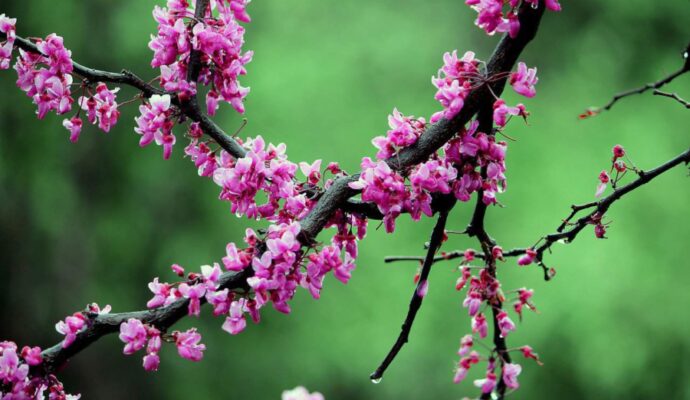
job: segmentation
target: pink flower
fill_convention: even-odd
[[[499,260],[504,260],[502,247],[498,246],[494,246],[492,249],[492,255],[494,259]]]
[[[200,314],[200,301],[204,296],[206,292],[207,287],[202,283],[190,285],[186,283],[182,283],[178,289],[180,294],[184,297],[189,299],[188,315],[192,315],[197,316]]]
[[[470,351],[473,345],[474,341],[474,340],[472,335],[466,335],[461,339],[460,346],[460,347],[458,351],[458,355],[462,357],[462,356],[466,356]]]
[[[194,327],[184,332],[175,331],[173,335],[180,356],[191,361],[200,361],[203,357],[203,352],[206,348],[204,344],[200,344],[201,336]]]
[[[67,317],[66,317],[64,321],[59,321],[56,325],[56,329],[60,334],[66,335],[62,343],[62,347],[65,348],[69,347],[74,341],[78,333],[86,326],[85,317],[82,313],[79,312]]]
[[[160,363],[160,359],[158,354],[154,353],[150,353],[152,354],[148,354],[143,357],[143,366],[146,371],[157,371],[159,367]]]
[[[170,118],[172,114],[170,107],[171,102],[170,95],[152,95],[148,103],[139,107],[141,115],[135,118],[137,125],[134,131],[142,136],[139,143],[141,147],[146,146],[155,140],[158,145],[162,145],[164,149],[164,159],[169,158],[175,141],[175,137],[172,133],[173,122]]]
[[[41,54],[29,53],[20,49],[20,55],[14,67],[18,74],[17,86],[26,92],[27,96],[31,97],[38,108],[37,112],[39,120],[44,118],[48,111],[54,111],[58,114],[64,114],[70,111],[73,100],[70,91],[70,86],[73,81],[71,74],[73,67],[71,59],[71,52],[64,48],[62,37],[52,34],[44,40],[38,39],[36,45]],[[48,69],[42,67],[47,65]]]
[[[239,334],[241,332],[246,328],[246,321],[244,315],[244,306],[247,300],[243,299],[238,300],[240,301],[233,301],[230,306],[229,315],[226,319],[222,327],[222,329],[233,335]]]
[[[226,247],[226,257],[222,257],[222,261],[227,270],[234,271],[240,271],[250,265],[251,261],[251,256],[244,252],[239,253],[235,244],[233,243],[228,243]]]
[[[530,248],[526,250],[525,254],[518,258],[518,265],[523,266],[530,265],[534,260],[537,256],[537,252],[534,249]]]
[[[422,298],[425,297],[428,292],[428,280],[423,280],[418,287],[416,292],[417,296]]]
[[[505,312],[501,311],[497,316],[498,324],[502,337],[506,337],[510,332],[515,330],[515,325]]]
[[[482,303],[482,297],[480,293],[474,292],[469,292],[466,297],[463,303],[463,307],[468,308],[469,315],[472,316],[476,315]]]
[[[35,366],[41,364],[42,362],[41,348],[37,346],[35,347],[23,346],[21,353],[21,357],[25,360],[27,364],[31,366]]]
[[[309,393],[307,389],[301,386],[295,387],[295,389],[284,391],[281,396],[281,400],[325,400],[322,394],[318,392]]]
[[[147,308],[156,308],[161,306],[165,303],[168,298],[170,294],[170,285],[166,283],[160,283],[157,276],[153,281],[148,284],[149,290],[155,295],[152,299],[147,302]]]
[[[613,156],[613,161],[617,161],[616,160],[625,156],[625,152],[624,148],[620,145],[615,145],[612,150]]]
[[[519,388],[519,384],[517,378],[520,374],[523,368],[518,364],[510,363],[506,363],[503,367],[503,380],[507,388],[511,389],[515,389]]]
[[[387,131],[386,137],[380,136],[373,139],[372,142],[379,150],[376,155],[378,160],[384,160],[390,158],[399,150],[414,144],[425,129],[426,123],[425,118],[420,118],[416,119],[412,116],[404,116],[396,108],[388,118],[389,125],[391,129]]]
[[[488,370],[484,379],[479,379],[474,381],[475,386],[481,389],[482,393],[487,394],[491,393],[494,389],[496,385],[496,377],[494,373]]]
[[[96,90],[96,94],[88,99],[83,96],[79,98],[78,103],[82,109],[87,111],[87,115],[90,123],[95,124],[97,120],[99,128],[105,132],[109,132],[110,128],[115,125],[119,117],[120,113],[117,108],[118,106],[115,100],[119,88],[110,91],[104,83],[98,83]]]
[[[599,176],[599,180],[600,182],[597,188],[595,195],[595,197],[599,197],[603,194],[607,187],[607,185],[610,181],[610,177],[606,171],[602,171]]]
[[[488,325],[485,317],[482,313],[478,313],[473,319],[471,324],[472,326],[472,332],[479,334],[480,338],[486,338],[488,331]]]
[[[77,142],[82,128],[82,121],[79,117],[75,117],[68,119],[63,120],[63,125],[66,129],[70,131],[70,141]]]
[[[185,272],[184,269],[184,268],[177,264],[172,264],[171,267],[172,271],[177,275],[181,277],[183,277]]]
[[[15,26],[16,22],[16,18],[9,18],[4,14],[0,14],[0,32],[6,34],[6,39],[4,43],[0,42],[0,70],[8,69],[10,64],[14,42],[16,38],[16,30]]]
[[[358,190],[362,189],[362,200],[374,202],[380,211],[385,215],[384,220],[384,224],[387,232],[392,232],[395,227],[394,221],[403,210],[404,205],[408,198],[409,194],[405,186],[403,178],[389,167],[384,161],[379,161],[374,163],[370,158],[366,157],[361,160],[362,172],[358,181],[349,183],[350,188]]]
[[[507,123],[507,116],[511,115],[516,116],[521,116],[526,119],[528,115],[523,104],[519,104],[514,107],[509,107],[505,105],[505,101],[499,98],[494,104],[494,112],[493,116],[495,124],[500,127],[504,127]]]
[[[121,324],[119,337],[125,344],[123,354],[130,355],[141,349],[146,345],[147,337],[147,331],[142,322],[138,319],[130,318],[129,320]]]
[[[537,83],[538,79],[536,75],[538,69],[534,68],[528,69],[525,63],[519,62],[517,72],[512,73],[510,77],[510,83],[516,92],[526,97],[530,98],[536,96],[536,91],[534,87]]]
[[[320,181],[321,177],[320,169],[322,160],[318,160],[314,161],[311,165],[305,162],[300,162],[299,165],[301,172],[306,176],[309,183],[313,185],[317,185]]]
[[[532,359],[536,361],[539,365],[543,364],[539,361],[538,354],[534,352],[532,348],[530,346],[526,345],[522,347],[521,346],[520,350],[525,358]]]
[[[247,6],[251,0],[230,0],[229,3],[234,16],[238,20],[244,22],[249,23],[251,20],[249,16],[246,11]]]
[[[600,223],[599,223],[597,224],[596,224],[594,229],[595,235],[597,238],[601,239],[606,238],[606,226]]]

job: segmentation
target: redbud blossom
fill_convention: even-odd
[[[517,378],[520,374],[523,368],[518,364],[510,363],[506,363],[503,367],[503,380],[507,388],[511,389],[515,389],[519,388],[519,384]]]
[[[533,87],[538,83],[537,72],[537,68],[530,68],[529,70],[524,62],[519,62],[517,71],[511,74],[510,79],[510,83],[516,92],[526,97],[530,98],[536,96],[536,89]]]

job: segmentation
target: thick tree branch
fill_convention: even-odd
[[[429,246],[425,260],[422,267],[417,285],[412,295],[407,315],[401,328],[401,331],[395,343],[383,361],[369,377],[374,381],[380,380],[388,367],[408,340],[416,315],[420,308],[425,294],[423,292],[428,284],[428,278],[431,267],[434,261],[434,256],[439,249],[443,241],[448,214],[454,205],[454,200],[447,205],[445,209],[440,210],[437,222],[432,233]]]

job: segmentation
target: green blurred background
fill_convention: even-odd
[[[189,160],[182,158],[183,140],[178,141],[171,160],[163,162],[159,146],[140,149],[133,129],[134,105],[125,107],[120,122],[108,135],[88,126],[75,146],[54,114],[39,122],[29,99],[15,87],[12,70],[0,72],[0,335],[23,344],[51,345],[60,339],[52,325],[90,301],[113,305],[115,311],[139,309],[150,296],[145,284],[154,276],[172,280],[168,265],[175,262],[193,269],[222,258],[226,242],[240,240],[247,222],[235,218],[217,198],[218,188],[207,179],[199,179]],[[383,264],[385,255],[420,255],[433,221],[414,223],[402,217],[394,236],[372,229],[362,245],[357,269],[347,287],[329,277],[321,300],[315,302],[302,290],[294,301],[290,317],[266,309],[263,322],[232,338],[220,329],[222,320],[208,316],[183,321],[178,327],[200,326],[208,351],[198,365],[178,358],[173,347],[164,349],[159,373],[144,373],[139,356],[124,357],[116,336],[106,337],[74,359],[61,375],[68,389],[90,399],[154,398],[277,399],[281,391],[301,384],[325,394],[328,399],[454,399],[477,394],[471,383],[479,369],[461,386],[450,383],[459,340],[469,329],[469,320],[461,304],[463,296],[452,290],[456,275],[450,263],[435,266],[429,292],[408,344],[378,386],[367,379],[394,341],[409,303],[415,264]],[[512,260],[500,269],[504,288],[531,286],[540,314],[529,313],[509,341],[510,346],[532,344],[546,365],[523,362],[522,389],[511,397],[525,399],[690,398],[690,305],[688,248],[690,188],[687,169],[678,168],[629,196],[610,211],[610,240],[596,240],[589,229],[571,245],[557,245],[547,261],[559,271],[555,280],[545,284],[537,268],[518,269]],[[571,203],[592,201],[599,171],[608,166],[611,146],[621,142],[639,167],[652,168],[688,147],[688,111],[668,99],[646,95],[622,101],[612,112],[581,122],[575,117],[588,106],[606,103],[613,93],[663,76],[681,65],[679,52],[689,40],[690,7],[687,1],[563,1],[564,12],[546,14],[538,38],[520,58],[539,69],[538,97],[525,101],[511,91],[505,96],[509,103],[524,101],[532,114],[527,126],[515,120],[507,132],[519,140],[509,146],[509,190],[500,199],[507,207],[490,209],[486,226],[504,248],[528,245],[556,227]],[[438,108],[430,81],[446,50],[473,50],[486,60],[497,40],[473,27],[474,13],[460,0],[407,1],[325,0],[297,1],[257,0],[248,7],[254,21],[247,28],[247,48],[256,50],[244,83],[253,89],[246,103],[249,124],[241,135],[263,135],[268,141],[287,143],[291,160],[334,160],[355,172],[362,156],[375,154],[369,140],[387,130],[386,117],[395,106],[407,114],[428,116]],[[80,63],[112,71],[128,67],[147,79],[153,77],[147,43],[155,28],[152,0],[3,0],[0,11],[17,18],[20,36],[43,36],[57,31]],[[230,132],[240,125],[241,117],[224,105],[216,121]],[[449,229],[464,229],[472,206],[460,204],[452,215]],[[690,77],[684,75],[668,88],[690,97]],[[469,238],[453,236],[445,249],[477,247]],[[120,93],[120,102],[134,93],[125,87]]]

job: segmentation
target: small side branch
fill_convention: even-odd
[[[409,335],[411,330],[417,313],[421,306],[424,297],[422,291],[427,282],[431,267],[433,263],[435,253],[440,247],[443,240],[448,214],[454,203],[447,208],[440,211],[438,219],[432,233],[428,250],[420,275],[418,283],[412,295],[407,315],[401,329],[401,331],[395,343],[385,358],[376,370],[369,376],[373,381],[377,381],[382,378],[386,370],[395,358],[404,345],[409,339]]]
[[[676,93],[672,93],[664,92],[659,90],[655,90],[652,94],[659,96],[667,97],[675,100],[686,108],[690,110],[690,102],[687,101],[678,96]]]
[[[539,265],[546,269],[543,263],[543,254],[548,250],[550,250],[553,244],[560,241],[571,243],[586,226],[591,224],[595,218],[603,216],[615,202],[621,199],[627,194],[648,183],[662,174],[682,164],[686,164],[690,163],[690,147],[689,149],[663,164],[651,170],[638,172],[638,178],[632,182],[618,188],[612,193],[597,202],[572,206],[573,210],[568,218],[559,227],[556,232],[544,236],[540,241],[544,241],[535,250],[537,254],[536,258]],[[577,214],[581,211],[594,208],[593,210],[573,223],[568,222]],[[518,248],[505,253],[513,256],[525,254],[528,248]],[[545,275],[548,281],[549,276]]]
[[[657,94],[658,89],[671,82],[678,77],[690,71],[690,60],[689,56],[690,48],[689,44],[682,54],[684,60],[684,64],[679,70],[655,82],[652,82],[640,87],[622,92],[617,94],[604,106],[587,110],[580,118],[584,118],[595,115],[601,112],[610,110],[616,103],[622,99],[633,95],[645,93],[650,90],[655,90],[654,94]]]

